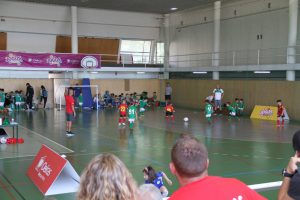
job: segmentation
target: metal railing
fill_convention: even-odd
[[[102,66],[110,66],[127,67],[142,66],[146,68],[147,67],[157,67],[163,67],[164,61],[164,56],[154,56],[152,59],[149,53],[142,53],[138,52],[136,53],[121,53],[120,55],[110,54],[101,54],[101,60]]]
[[[267,49],[247,50],[241,50],[225,52],[221,52],[213,53],[214,52],[206,53],[201,53],[181,55],[173,55],[169,57],[169,63],[170,67],[201,67],[224,66],[230,66],[253,65],[269,65],[293,63],[300,63],[300,46],[296,46],[292,47],[272,48]]]

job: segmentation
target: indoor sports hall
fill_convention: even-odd
[[[183,187],[178,177],[170,168],[172,148],[182,134],[193,136],[207,147],[209,161],[207,165],[209,175],[237,179],[267,199],[275,200],[284,181],[294,180],[297,170],[289,178],[289,162],[291,158],[300,159],[300,150],[293,148],[292,141],[295,133],[300,130],[300,61],[298,0],[155,0],[149,1],[117,0],[113,1],[95,0],[0,0],[0,200],[70,200],[77,199],[82,172],[96,155],[109,153],[118,157],[131,173],[137,187],[145,183],[143,171],[149,164],[158,172],[163,172],[172,182],[172,186],[163,181],[168,191],[165,200]],[[300,199],[300,195],[293,198],[288,187],[286,193],[292,199]],[[242,200],[242,196],[231,199]],[[134,107],[134,114],[129,110]],[[299,182],[296,188],[300,191]]]

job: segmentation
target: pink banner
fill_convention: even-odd
[[[67,68],[82,69],[82,68],[86,69],[101,68],[101,56],[98,54],[77,54],[55,53],[26,53],[18,52],[0,51],[0,67],[14,67],[37,68]]]

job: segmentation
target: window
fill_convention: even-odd
[[[156,52],[155,63],[159,64],[163,64],[164,62],[164,43],[160,42],[157,43]]]
[[[146,64],[150,63],[151,42],[152,41],[135,40],[122,40],[121,43],[120,53],[122,61],[123,63],[126,57],[126,63],[130,63],[130,59],[131,59],[131,63],[136,64],[136,63],[140,64],[141,63]]]

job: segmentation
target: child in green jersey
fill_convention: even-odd
[[[78,97],[79,110],[82,111],[83,101],[82,91]]]
[[[132,129],[133,129],[134,123],[137,118],[137,109],[133,102],[131,102],[129,107],[128,110],[128,114],[129,128]]]
[[[212,104],[208,101],[210,100],[205,100],[205,116],[208,122],[211,123],[212,119],[212,117],[211,119],[213,111],[213,107]]]

